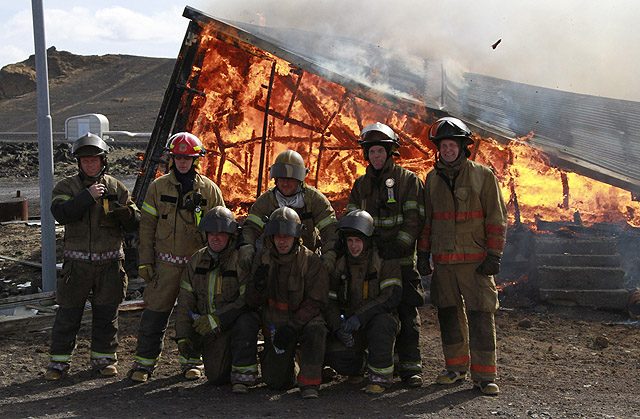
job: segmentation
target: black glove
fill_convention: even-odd
[[[390,241],[382,244],[379,248],[379,254],[383,259],[388,260],[399,259],[408,255],[409,251],[408,247],[405,243],[398,241]]]
[[[488,254],[483,262],[477,267],[476,272],[486,275],[497,275],[500,270],[501,258],[495,255]]]
[[[361,324],[359,319],[357,315],[354,314],[348,318],[344,324],[344,331],[348,332],[352,332],[357,330],[360,328]]]
[[[273,343],[274,346],[280,349],[286,349],[289,345],[296,337],[297,334],[295,329],[291,326],[289,324],[278,327],[275,332],[275,337]]]
[[[418,252],[417,257],[417,269],[421,276],[432,275],[433,271],[430,264],[430,252]]]
[[[268,278],[270,266],[267,264],[260,264],[256,269],[254,273],[254,287],[257,292],[262,293],[266,289]]]
[[[132,213],[131,209],[127,206],[120,206],[108,212],[107,215],[118,221],[126,221],[130,219],[132,214]]]
[[[348,332],[341,328],[334,332],[334,336],[336,340],[340,341],[341,343],[347,347],[352,347],[354,344],[354,340],[353,336],[351,332]]]

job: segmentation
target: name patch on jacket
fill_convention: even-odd
[[[160,199],[162,202],[177,203],[177,197],[170,196],[166,195],[162,195],[161,194]]]

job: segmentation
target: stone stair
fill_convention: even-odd
[[[540,300],[551,304],[577,306],[617,310],[626,308],[628,300],[628,291],[623,288],[625,273],[621,266],[621,259],[618,252],[617,239],[613,238],[568,238],[537,235],[534,239],[534,248],[536,265],[535,270]]]

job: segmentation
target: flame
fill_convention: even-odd
[[[190,88],[203,92],[205,96],[193,95],[183,105],[186,129],[199,136],[209,153],[201,162],[201,170],[221,187],[226,201],[239,217],[246,216],[248,209],[258,195],[272,185],[268,168],[278,154],[289,148],[301,153],[310,171],[305,182],[321,190],[330,200],[339,214],[343,210],[355,179],[363,174],[367,165],[356,139],[363,126],[378,121],[391,126],[401,137],[399,164],[416,173],[423,180],[432,168],[436,153],[435,147],[428,140],[428,124],[354,96],[344,87],[302,70],[283,60],[248,44],[240,47],[223,42],[206,28],[200,44],[201,62],[197,60],[187,84]],[[635,227],[640,226],[640,203],[632,201],[631,193],[586,177],[552,167],[543,153],[526,144],[534,136],[532,132],[507,144],[501,144],[489,137],[477,142],[472,158],[494,169],[507,204],[510,225],[519,222],[535,228],[536,219],[573,221],[577,212],[585,225],[601,222],[627,223]],[[427,111],[426,119],[437,119]],[[265,156],[260,174],[261,155]],[[265,121],[265,111],[268,106],[268,116]]]

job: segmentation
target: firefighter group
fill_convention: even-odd
[[[506,236],[507,212],[496,177],[490,169],[469,159],[473,134],[461,120],[444,116],[429,128],[429,139],[437,146],[436,163],[424,181],[394,161],[399,154],[399,138],[390,127],[378,122],[364,127],[358,140],[369,166],[353,185],[344,216],[338,220],[331,204],[322,192],[304,182],[309,170],[300,154],[290,149],[279,154],[268,170],[275,185],[257,197],[241,227],[225,204],[220,188],[198,170],[205,151],[198,137],[182,131],[168,140],[169,172],[152,182],[139,210],[126,187],[107,173],[109,147],[99,136],[89,133],[74,141],[71,151],[78,161],[78,174],[56,183],[50,208],[57,222],[65,226],[63,269],[57,281],[57,312],[51,338],[46,380],[60,380],[68,374],[87,298],[92,308],[90,355],[92,368],[104,377],[117,375],[118,306],[124,299],[128,281],[123,265],[123,234],[139,232],[138,274],[146,282],[135,357],[127,376],[133,382],[149,381],[159,363],[170,318],[175,306],[175,334],[182,374],[187,381],[204,377],[214,385],[230,385],[233,393],[244,394],[261,382],[272,390],[287,390],[298,385],[302,399],[317,399],[320,383],[340,374],[350,383],[362,383],[367,394],[380,394],[392,386],[395,376],[410,389],[423,386],[419,308],[426,302],[421,278],[430,276],[430,301],[437,309],[445,369],[434,378],[437,384],[450,385],[470,378],[475,388],[488,395],[498,395],[495,314],[499,304],[494,275],[498,274]]]

